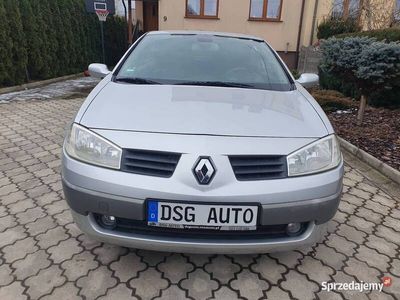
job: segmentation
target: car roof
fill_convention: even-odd
[[[180,30],[174,30],[172,31],[153,31],[146,33],[149,35],[180,35],[210,35],[228,37],[245,39],[249,39],[263,42],[265,41],[261,38],[254,36],[244,34],[234,33],[221,32],[209,31],[202,31]]]

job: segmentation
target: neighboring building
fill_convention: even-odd
[[[360,24],[364,30],[368,30],[389,27],[399,16],[398,10],[400,6],[400,0],[137,0],[135,1],[134,23],[138,22],[140,29],[145,32],[155,30],[203,30],[242,33],[261,37],[271,44],[278,52],[290,68],[297,68],[299,53],[302,46],[309,46],[317,42],[316,33],[318,24],[324,19],[331,16],[343,18],[355,18]]]
[[[115,14],[122,17],[125,17],[125,13],[128,14],[128,0],[115,0],[115,7],[116,9]],[[135,10],[135,3],[137,3],[133,0],[132,1],[132,12],[134,17],[136,15]]]
[[[318,22],[329,14],[332,8],[331,0],[158,0],[142,0],[136,2],[136,14],[135,19],[139,21],[141,28],[144,32],[155,30],[203,30],[242,33],[253,35],[263,38],[273,46],[278,52],[290,68],[296,68],[299,50],[303,46],[308,46],[316,42],[316,29]]]

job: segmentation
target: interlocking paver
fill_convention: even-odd
[[[178,300],[176,299],[183,300],[189,300],[191,299],[187,297],[185,291],[184,291],[177,286],[173,285],[162,291],[161,295],[159,297],[153,298],[156,300]],[[236,298],[227,298],[230,300],[234,300]],[[222,298],[215,298],[218,299],[224,299]]]
[[[112,277],[112,272],[108,268],[104,266],[100,266],[100,267],[94,270],[90,271],[88,275],[84,277],[79,278],[76,282],[77,286],[81,288],[79,294],[80,295],[86,297],[86,299],[94,299],[98,297],[106,294],[108,289],[115,286],[117,284],[117,280]]]
[[[10,266],[6,264],[2,264],[1,266],[0,264],[0,286],[6,286],[13,282],[14,279],[12,275],[11,276],[12,271],[10,268]]]
[[[263,278],[267,280],[271,283],[273,284],[277,284],[279,279],[283,279],[283,275],[287,270],[288,269],[279,264],[273,259],[265,255],[264,255],[256,259],[257,263],[252,265],[251,268],[252,271],[260,274]]]
[[[385,255],[381,254],[379,254],[376,250],[368,248],[363,245],[361,245],[357,250],[357,254],[354,256],[357,258],[361,261],[365,262],[370,266],[374,267],[378,269],[381,268],[385,269],[388,267],[389,259],[390,258]]]
[[[21,293],[26,289],[22,286],[21,282],[15,281],[9,285],[0,288],[0,299],[1,299],[24,300],[29,298]]]
[[[35,240],[31,237],[24,238],[26,239],[16,241],[13,245],[9,245],[3,248],[4,256],[5,260],[9,263],[11,263],[19,259],[23,258],[28,254],[33,253],[38,250],[38,247],[34,244],[36,244]]]
[[[339,210],[328,225],[328,236],[314,247],[288,252],[253,255],[220,255],[176,254],[129,249],[101,243],[81,233],[73,221],[63,196],[60,175],[60,154],[64,129],[83,99],[58,100],[15,102],[0,105],[0,299],[97,299],[206,299],[296,299],[375,299],[400,299],[400,221],[399,200],[391,195],[350,165],[345,166],[344,192]],[[321,281],[349,282],[353,281],[380,282],[382,276],[393,276],[392,287],[385,287],[383,293],[331,292],[321,291]]]
[[[25,282],[28,287],[27,293],[33,298],[37,299],[42,296],[51,293],[54,288],[62,285],[66,281],[65,277],[61,275],[62,271],[57,265],[53,265],[48,268],[41,270],[37,275],[29,278]]]
[[[113,261],[117,261],[118,259],[121,255],[124,255],[129,251],[125,248],[109,244],[101,244],[103,245],[97,248],[92,252],[96,255],[96,259],[102,263],[103,264],[107,265],[113,262]]]
[[[318,291],[318,285],[315,283],[308,280],[306,276],[299,273],[295,271],[291,271],[285,275],[285,279],[282,283],[282,287],[286,290],[290,292],[295,298],[300,299],[313,299],[313,295]]]
[[[15,217],[11,215],[7,215],[0,218],[0,232],[4,232],[7,229],[13,227],[17,225],[17,221]]]
[[[84,299],[80,296],[78,296],[78,292],[79,292],[78,288],[75,287],[73,283],[69,282],[68,282],[63,285],[54,289],[54,291],[49,295],[42,297],[41,300],[47,300],[60,299],[60,300],[64,299],[73,300],[80,300]],[[114,298],[117,299],[124,299],[122,298]]]
[[[111,289],[109,289],[106,295],[99,298],[97,299],[101,300],[114,299],[119,300],[117,299],[130,300],[139,300],[139,298],[133,295],[133,291],[130,289],[124,284],[120,284],[115,287]],[[173,299],[179,299],[177,297]]]
[[[178,283],[182,278],[186,278],[189,272],[193,271],[194,266],[188,262],[188,259],[178,254],[174,254],[174,255],[167,257],[165,262],[161,263],[158,268],[164,275],[167,278],[173,283]],[[222,280],[226,278],[226,273],[230,273],[231,270],[228,265],[222,265],[224,266],[219,265],[219,268],[224,268],[219,270],[215,273],[212,272],[212,270],[207,270],[207,266],[205,267],[208,272],[212,274],[214,278],[220,275],[225,278],[221,278]],[[217,272],[222,270],[223,274],[217,273]],[[217,263],[211,265],[218,265],[218,261]],[[175,266],[172,269],[171,266]]]
[[[61,264],[61,268],[65,270],[65,274],[69,280],[75,281],[79,278],[88,275],[89,271],[96,269],[100,264],[95,260],[95,256],[91,253],[86,251],[75,255],[70,259],[65,261]]]
[[[36,238],[38,240],[38,244],[40,248],[44,249],[48,249],[48,248],[57,244],[63,240],[65,240],[69,237],[66,233],[64,228],[60,227],[56,227],[52,229],[51,229],[44,233],[38,235]]]
[[[292,299],[289,294],[288,292],[282,290],[281,288],[274,286],[270,290],[266,292],[267,298],[268,299],[274,300],[275,299],[284,300],[288,300]],[[326,298],[321,298],[324,299]]]
[[[344,265],[344,263],[347,258],[344,254],[340,253],[335,249],[327,246],[325,244],[321,244],[316,247],[315,256],[315,258],[319,259],[321,262],[331,267],[336,270],[341,270]]]
[[[138,278],[133,279],[129,282],[129,286],[133,289],[138,296],[145,299],[150,299],[160,295],[162,290],[168,287],[168,282],[166,279],[162,278],[162,274],[153,268],[150,268],[142,272],[141,272]]]
[[[39,250],[38,252],[32,253],[28,255],[23,259],[15,261],[11,266],[15,271],[12,273],[18,278],[16,279],[22,280],[37,274],[41,270],[46,268],[50,266],[52,262],[49,259],[49,255],[43,250]]]
[[[360,261],[355,258],[350,258],[346,263],[347,266],[343,270],[348,274],[355,276],[358,280],[366,282],[377,282],[380,276],[380,272],[374,268],[370,268],[367,263]]]
[[[312,280],[319,282],[325,281],[327,282],[331,280],[331,275],[335,274],[334,273],[334,270],[330,267],[323,265],[321,261],[317,259],[310,257],[305,257],[305,258],[302,262],[302,264],[298,266],[298,270],[302,273],[306,275]]]
[[[111,263],[110,267],[115,273],[114,275],[119,278],[120,282],[128,282],[130,278],[137,277],[138,272],[145,270],[147,267],[145,263],[141,262],[141,258],[136,254],[131,252],[126,255],[121,256],[119,260]],[[176,266],[178,269],[182,266],[178,265]],[[174,267],[169,269],[175,269]]]
[[[79,244],[78,240],[72,239],[68,239],[64,241],[61,241],[58,245],[50,247],[47,251],[51,254],[50,258],[56,263],[59,263],[68,259],[72,258],[72,256],[82,251],[83,249]]]
[[[240,296],[249,299],[259,299],[264,297],[264,292],[271,286],[267,281],[260,278],[257,274],[252,272],[246,269],[239,273],[236,279],[231,282],[231,287],[235,290],[239,292]]]
[[[237,294],[237,293],[225,286],[222,286],[220,289],[215,292],[213,299],[224,300],[231,300],[244,299],[239,297]],[[171,300],[173,300],[172,298]]]
[[[335,235],[333,235],[329,236],[325,244],[332,248],[333,248],[337,249],[335,250],[346,255],[349,256],[353,255],[357,246],[357,244],[349,241],[344,238],[341,236]]]

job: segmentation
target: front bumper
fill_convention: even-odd
[[[326,224],[335,214],[340,200],[342,188],[343,163],[337,168],[323,173],[310,176],[253,182],[239,182],[227,176],[216,177],[210,186],[198,186],[194,178],[179,173],[168,179],[144,176],[96,167],[72,159],[63,152],[63,186],[65,195],[75,221],[81,230],[94,238],[108,243],[112,243],[134,248],[179,252],[202,253],[252,253],[284,251],[316,243],[325,232]],[[309,224],[304,232],[297,237],[261,238],[254,239],[248,238],[232,240],[211,240],[187,237],[156,235],[148,235],[138,232],[121,232],[106,229],[98,225],[93,214],[101,214],[142,221],[146,219],[145,204],[146,199],[169,200],[232,203],[256,202],[261,204],[260,225],[269,225],[286,224],[294,222],[305,222]],[[194,181],[189,182],[188,177]]]
[[[132,248],[182,253],[200,253],[225,254],[229,253],[234,254],[267,253],[274,252],[287,251],[304,247],[314,244],[319,241],[326,232],[326,224],[317,225],[311,222],[306,230],[302,235],[294,237],[269,239],[259,239],[251,240],[247,239],[242,241],[225,239],[216,241],[202,240],[195,238],[185,238],[175,237],[172,239],[161,235],[159,236],[116,232],[102,228],[96,222],[92,214],[84,215],[77,213],[72,210],[72,215],[76,223],[81,230],[90,236],[97,240]]]

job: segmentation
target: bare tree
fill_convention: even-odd
[[[333,0],[332,2],[331,17],[336,18],[348,19],[350,18],[358,22],[361,27],[365,30],[379,29],[388,27],[392,24],[394,19],[399,19],[400,14],[396,8],[396,0]]]
[[[396,0],[362,0],[362,4],[360,6],[360,19],[364,29],[369,30],[379,29],[389,27],[393,21],[393,15],[395,10],[396,4]]]

